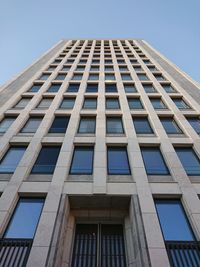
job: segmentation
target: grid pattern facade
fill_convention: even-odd
[[[149,263],[153,266],[170,266],[169,260],[155,206],[154,199],[180,199],[182,203],[197,240],[200,235],[200,203],[198,195],[200,194],[200,172],[190,165],[190,174],[183,166],[176,150],[192,148],[198,161],[200,154],[200,141],[198,132],[191,126],[190,119],[198,119],[200,112],[200,103],[179,84],[173,76],[168,73],[138,40],[69,40],[64,42],[55,54],[15,93],[0,107],[0,114],[2,121],[6,118],[13,119],[12,124],[3,131],[0,140],[0,157],[3,159],[10,147],[25,147],[25,151],[14,172],[0,171],[0,228],[2,237],[17,202],[19,196],[46,197],[28,261],[28,266],[45,266],[50,256],[49,252],[52,247],[52,239],[62,196],[138,196],[149,258]],[[43,147],[59,147],[58,159],[52,173],[32,172],[33,168],[40,152]],[[72,164],[75,148],[93,148],[92,170],[88,172],[72,172]],[[127,154],[129,172],[111,174],[109,170],[108,161],[108,151],[110,149],[125,149]],[[156,172],[145,164],[143,151],[155,149],[159,150],[168,171],[163,173],[162,163]],[[63,266],[70,266],[72,249],[71,245],[74,233],[73,227],[76,216],[69,215],[68,232],[71,228],[71,242],[68,238],[66,257]],[[53,123],[55,118],[68,118],[65,127],[56,126],[57,131],[53,131]],[[134,266],[131,257],[131,252],[127,252],[127,266]],[[27,121],[32,118],[36,120],[28,127],[29,131],[25,131]],[[81,122],[84,118],[88,124],[81,129]],[[167,132],[170,121],[174,130]],[[121,122],[121,131],[118,123],[115,129],[117,117]],[[144,124],[146,129],[140,129]]]

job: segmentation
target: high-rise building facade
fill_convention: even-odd
[[[200,86],[143,40],[133,40],[64,40],[60,42],[18,76],[0,88],[0,261],[0,266],[13,267],[27,266],[34,267],[55,266],[70,267],[200,267],[200,138]]]

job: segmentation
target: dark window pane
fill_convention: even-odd
[[[161,84],[164,90],[168,93],[175,93],[176,92],[174,88],[169,84]]]
[[[37,108],[42,109],[48,109],[50,106],[52,102],[52,98],[43,98],[37,107]]]
[[[86,117],[88,118],[81,118],[80,122],[79,127],[78,133],[95,133],[96,123],[96,119],[91,117]]]
[[[107,151],[108,155],[108,174],[113,175],[118,174],[125,175],[129,175],[131,174],[130,171],[128,157],[127,153],[126,148],[122,147],[109,147]]]
[[[155,109],[167,109],[167,108],[160,98],[151,98],[150,100],[152,104]]]
[[[200,122],[199,118],[188,118],[188,121],[197,133],[200,134]]]
[[[63,66],[62,71],[66,71],[70,70],[71,66]]]
[[[172,99],[176,106],[180,109],[190,109],[189,105],[187,105],[183,99],[178,98],[174,98]]]
[[[20,198],[16,207],[14,213],[6,231],[4,238],[22,238],[33,239],[34,237],[37,226],[42,210],[44,203],[44,199],[38,198],[39,199],[33,198]]]
[[[61,85],[59,84],[52,84],[49,88],[47,92],[58,92],[58,90],[59,90]]]
[[[123,80],[132,80],[132,78],[130,74],[121,74],[122,81]]]
[[[130,84],[132,83],[128,84],[124,84],[124,89],[126,93],[133,93],[137,92],[136,88],[135,88],[134,84]]]
[[[119,109],[120,107],[118,98],[107,98],[106,101],[106,108],[109,109]]]
[[[133,121],[136,133],[139,134],[153,134],[153,131],[147,118],[133,118]]]
[[[54,146],[50,147],[50,146],[48,147],[42,147],[35,163],[32,169],[31,173],[36,174],[52,174],[54,171],[58,157],[60,150],[60,146]]]
[[[139,98],[129,98],[128,100],[129,108],[132,109],[143,109],[142,103],[141,102]]]
[[[41,75],[39,79],[42,80],[47,80],[51,74],[43,74],[42,77]]]
[[[2,134],[6,132],[7,130],[15,120],[17,118],[15,117],[5,117],[0,123],[0,134]]]
[[[181,134],[182,132],[178,126],[173,118],[160,118],[162,124],[167,134]]]
[[[144,81],[145,80],[149,80],[149,78],[144,74],[137,74],[137,75],[139,79],[139,80]]]
[[[113,74],[105,74],[105,80],[115,80],[115,75]]]
[[[25,146],[17,147],[12,146],[7,152],[4,156],[0,162],[0,173],[13,173],[18,165],[22,157],[23,156],[26,149],[26,147]]]
[[[38,92],[42,86],[44,84],[34,84],[29,90],[29,92]]]
[[[160,74],[154,74],[155,78],[159,81],[162,81],[166,79]]]
[[[194,235],[190,226],[183,208],[181,202],[178,200],[156,200],[155,202],[158,215],[161,226],[165,241],[194,241],[195,239]]]
[[[30,102],[31,98],[21,98],[21,99],[14,107],[14,108],[21,109],[25,108],[29,102]]]
[[[73,158],[71,165],[70,174],[92,174],[93,170],[93,156],[94,148],[92,147],[75,147],[74,151]]]
[[[144,147],[142,148],[141,149],[142,155],[144,162],[145,168],[148,176],[149,175],[169,175],[169,171],[166,165],[162,155],[159,148],[154,148]]]
[[[35,133],[37,130],[42,120],[42,118],[40,117],[33,117],[29,118],[29,119],[25,125],[22,129],[21,132],[24,133]]]
[[[74,107],[75,99],[76,98],[64,98],[59,108],[62,109],[72,109]]]
[[[113,92],[117,92],[117,89],[116,84],[105,84],[105,91],[106,93]]]
[[[83,75],[82,73],[80,74],[74,74],[72,78],[72,80],[81,80]]]
[[[192,148],[190,147],[188,148],[175,148],[177,154],[185,170],[188,175],[200,175],[200,163],[199,159]]]
[[[69,84],[68,89],[67,87],[67,92],[78,92],[80,84]]]
[[[84,109],[96,109],[97,105],[97,99],[95,98],[85,98],[83,106]]]
[[[87,84],[86,92],[90,93],[94,93],[98,92],[98,84]]]
[[[56,80],[64,80],[67,74],[58,74],[55,79]]]
[[[110,134],[123,134],[124,132],[123,128],[122,119],[119,117],[107,117],[106,121],[107,133]]]
[[[52,124],[50,130],[49,128],[49,133],[65,133],[68,125],[69,119],[71,117],[67,116],[66,117],[62,116],[56,116]]]
[[[143,84],[143,87],[146,93],[155,93],[156,91],[153,85],[151,84]]]
[[[99,75],[97,74],[90,74],[88,80],[98,80],[99,79]]]

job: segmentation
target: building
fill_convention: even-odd
[[[199,198],[200,192],[200,86],[143,40],[62,40],[37,61],[0,89],[0,193],[0,266],[22,266],[41,267],[45,266],[80,267],[149,267],[185,267],[200,267],[200,202]]]

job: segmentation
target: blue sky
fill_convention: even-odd
[[[68,39],[75,38],[141,38],[146,40],[178,66],[190,75],[194,79],[200,82],[200,69],[199,65],[200,59],[200,0],[109,0],[23,0],[0,0],[0,32],[1,36],[0,45],[0,86],[21,71],[62,38]]]

